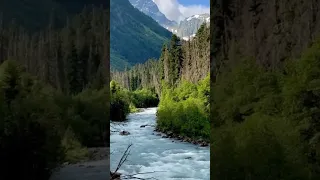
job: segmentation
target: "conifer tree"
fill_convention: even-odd
[[[171,85],[174,85],[179,78],[180,73],[182,64],[182,50],[180,44],[180,39],[175,35],[173,35],[171,39],[169,53],[170,51],[169,62],[169,81]]]

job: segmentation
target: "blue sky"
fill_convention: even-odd
[[[210,0],[178,0],[179,3],[185,6],[194,5],[201,5],[209,7],[210,5]]]
[[[210,0],[153,0],[157,5],[159,9],[169,20],[173,20],[174,21],[179,22],[184,19],[193,15],[198,14],[210,13]]]

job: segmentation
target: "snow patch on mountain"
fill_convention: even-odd
[[[157,5],[154,0],[129,0],[131,4],[145,14],[149,16],[169,31],[184,39],[191,39],[203,23],[205,23],[209,24],[210,22],[210,15],[206,13],[207,14],[196,14],[189,17],[187,17],[183,20],[179,22],[179,24],[174,21],[169,20],[159,9]]]

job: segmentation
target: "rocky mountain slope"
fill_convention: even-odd
[[[177,35],[184,38],[185,39],[189,39],[190,37],[194,37],[196,33],[202,24],[205,23],[210,24],[210,15],[208,14],[202,14],[198,15],[198,14],[187,18],[180,22],[176,32]]]
[[[177,22],[169,20],[159,9],[157,5],[151,0],[129,0],[131,4],[142,12],[151,17],[161,25],[161,26],[166,27],[175,27],[179,24]]]

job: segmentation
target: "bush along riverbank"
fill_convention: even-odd
[[[159,106],[157,113],[157,124],[156,131],[158,131],[167,134],[167,137],[173,138],[203,146],[207,146],[210,141],[210,133],[209,110],[209,103],[210,81],[209,75],[204,79],[195,84],[185,81],[180,84],[175,88],[169,86],[164,84],[162,89],[162,93]]]
[[[140,112],[139,108],[157,107],[159,101],[157,95],[149,89],[144,88],[135,90],[136,91],[130,91],[123,87],[119,85],[120,84],[113,80],[110,82],[111,98],[111,120],[114,121],[125,121],[128,114],[131,113]]]
[[[156,127],[154,131],[157,132],[159,132],[154,135],[161,136],[163,138],[168,138],[173,139],[178,141],[191,143],[195,145],[200,145],[198,146],[205,147],[210,145],[210,144],[208,140],[205,140],[200,137],[196,138],[191,138],[187,136],[176,134],[175,135],[172,131],[168,131],[158,128],[160,127]]]

